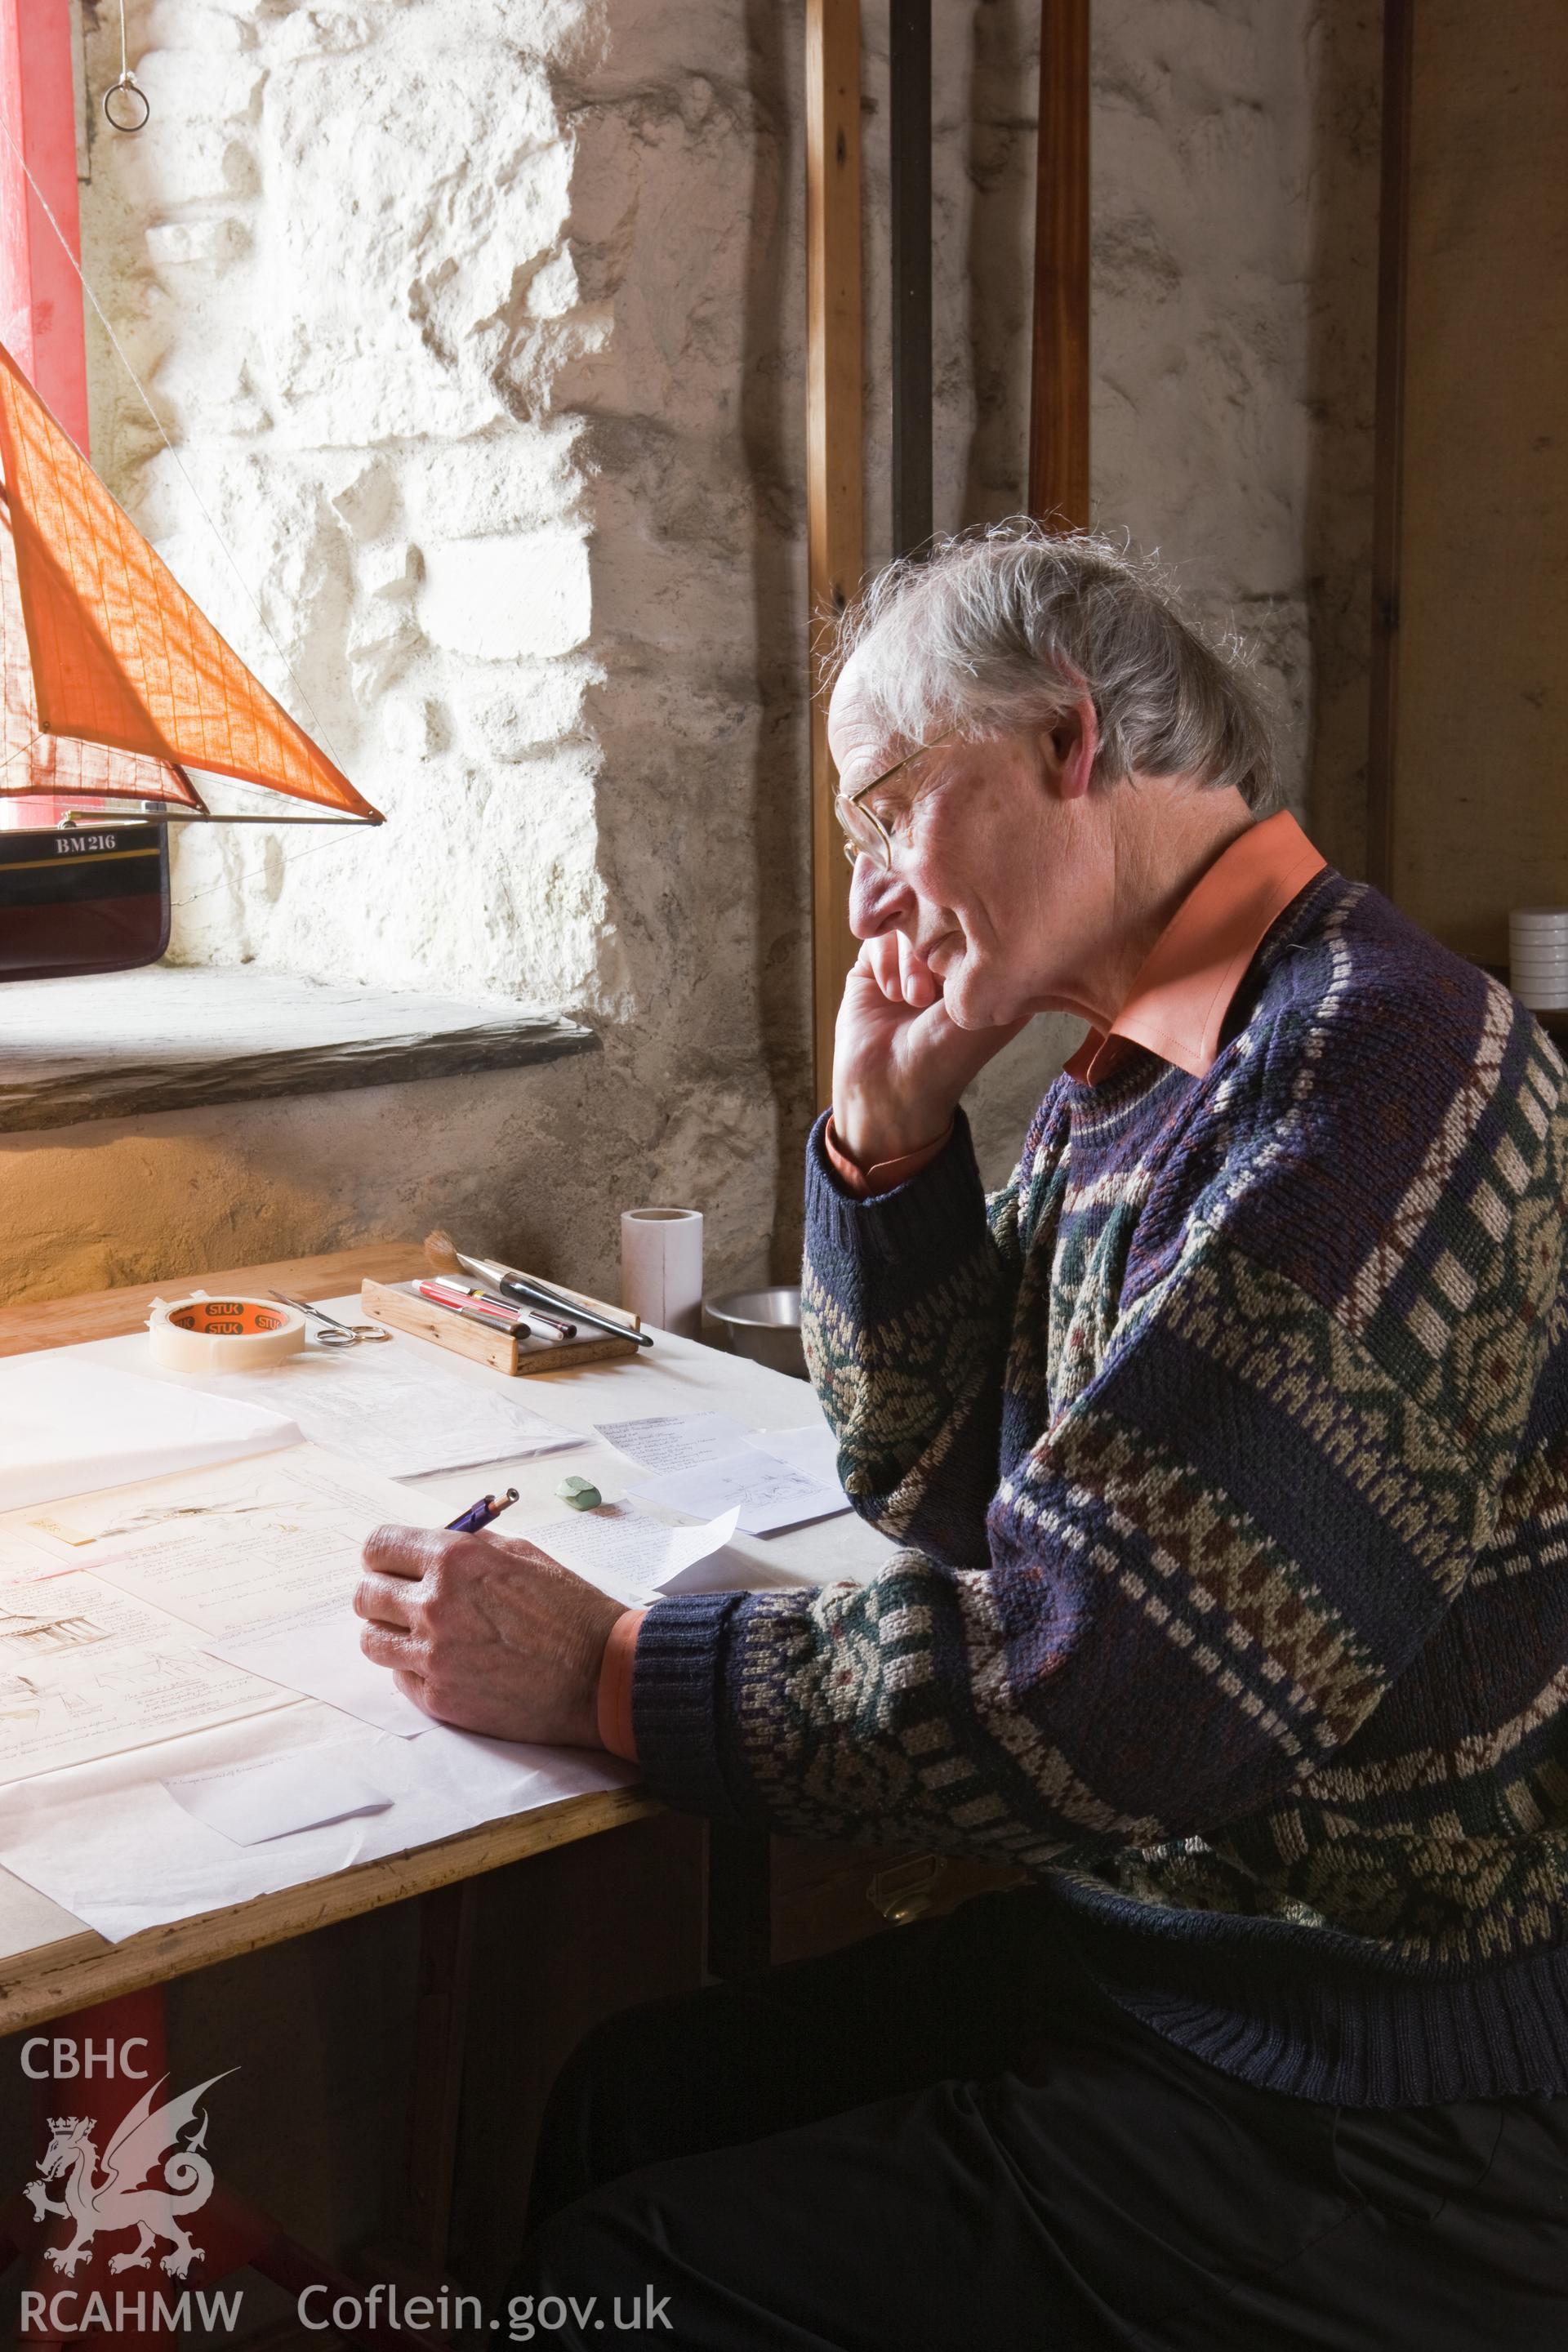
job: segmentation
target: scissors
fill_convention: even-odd
[[[332,1317],[317,1305],[290,1297],[274,1289],[268,1296],[318,1320],[324,1328],[316,1333],[318,1344],[331,1348],[354,1347],[363,1342],[388,1341],[394,1336],[389,1330],[369,1323],[348,1325]]]

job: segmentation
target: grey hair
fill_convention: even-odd
[[[881,572],[841,616],[826,665],[830,682],[854,659],[857,683],[891,745],[912,746],[942,733],[973,740],[1045,726],[1087,691],[1097,711],[1101,740],[1090,782],[1106,786],[1138,774],[1190,776],[1205,787],[1234,787],[1255,811],[1268,807],[1277,792],[1271,730],[1237,639],[1213,640],[1179,605],[1175,589],[1157,565],[1092,532],[1053,534],[1027,519],[939,540],[927,555],[899,560]]]

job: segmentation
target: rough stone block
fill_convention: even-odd
[[[338,56],[367,47],[374,34],[371,20],[363,11],[351,8],[295,8],[279,26],[277,46],[279,55]]]
[[[146,231],[147,252],[155,268],[164,271],[195,264],[212,269],[226,267],[243,257],[250,245],[250,233],[245,223],[232,216],[165,222],[154,225]]]
[[[201,47],[155,48],[143,51],[134,68],[157,121],[243,123],[254,120],[265,68],[255,58],[216,54],[205,44]]]
[[[405,314],[385,313],[368,320],[363,306],[347,306],[335,316],[317,317],[308,328],[277,299],[258,305],[258,337],[292,438],[302,446],[364,451],[426,435],[456,438],[484,430],[504,414],[495,391],[480,373],[432,363],[417,327]],[[267,273],[276,285],[279,272]]]
[[[247,20],[255,0],[206,0],[206,5],[198,5],[198,0],[154,0],[142,16],[141,34],[150,48],[194,47],[205,54],[216,53],[223,58],[241,52],[255,37],[255,26]],[[118,54],[113,63],[118,70]]]
[[[570,156],[543,75],[501,46],[463,40],[460,19],[448,38],[433,43],[434,14],[421,10],[348,56],[303,55],[279,62],[266,80],[260,136],[267,192],[265,247],[286,329],[273,337],[279,386],[306,406],[305,430],[329,441],[457,436],[491,423],[501,409],[489,377],[506,339],[517,273],[559,246],[570,204]],[[331,268],[322,269],[324,225],[330,224]]]
[[[269,412],[253,397],[242,395],[228,402],[218,421],[220,428],[235,437],[255,437],[269,430],[272,421]]]
[[[592,674],[584,663],[564,660],[517,664],[504,688],[464,677],[461,701],[463,742],[472,756],[484,761],[512,764],[583,727],[584,695]]]
[[[360,541],[374,540],[389,527],[398,501],[397,474],[392,462],[379,457],[355,467],[347,479],[330,492],[331,503],[352,534]]]
[[[153,145],[125,140],[113,151],[123,181],[125,195],[144,216],[189,205],[230,202],[254,195],[258,184],[255,155],[247,136],[237,136],[225,126],[183,119],[176,114],[169,124],[170,134]]]
[[[396,607],[374,603],[355,614],[348,634],[346,650],[354,700],[363,708],[371,708],[392,683],[402,676],[421,650],[421,638],[411,615]]]
[[[576,306],[582,295],[574,257],[569,249],[564,247],[540,266],[529,282],[526,301],[528,315],[536,319],[552,319],[563,315]]]
[[[419,548],[408,542],[385,542],[365,549],[355,563],[357,583],[363,593],[374,598],[397,604],[411,598],[423,573],[423,559]]]
[[[429,441],[399,455],[399,482],[410,525],[420,536],[468,537],[534,528],[571,511],[581,496],[581,473],[574,459],[581,432],[579,420],[560,418],[542,427],[521,426],[510,419],[493,437],[436,444]]]
[[[434,643],[475,659],[497,661],[567,653],[586,639],[592,619],[587,546],[583,537],[562,530],[524,535],[434,542],[426,549],[426,576],[416,601],[420,625]]]
[[[385,696],[380,712],[383,739],[395,756],[407,761],[421,761],[443,751],[449,740],[449,723],[443,705],[431,697],[405,694]]]

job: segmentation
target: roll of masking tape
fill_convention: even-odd
[[[216,1297],[199,1292],[172,1302],[155,1300],[149,1319],[151,1354],[155,1366],[178,1371],[240,1371],[266,1367],[304,1349],[307,1319],[297,1309],[268,1300],[242,1297]]]

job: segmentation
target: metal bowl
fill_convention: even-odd
[[[801,1338],[801,1293],[798,1286],[775,1286],[727,1294],[705,1301],[705,1312],[719,1329],[731,1350],[782,1372],[805,1380],[807,1375]]]

